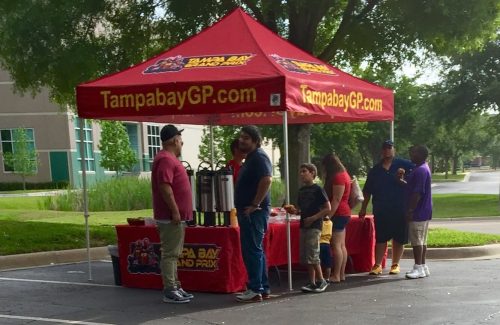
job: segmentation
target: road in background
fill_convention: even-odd
[[[433,219],[430,224],[430,228],[443,228],[462,231],[471,232],[490,234],[495,234],[500,235],[500,217],[496,217],[494,218],[485,219],[481,218],[464,218],[466,219],[459,218],[451,219]]]
[[[500,171],[471,171],[468,181],[460,182],[444,182],[434,183],[432,190],[432,194],[499,194],[500,188]]]

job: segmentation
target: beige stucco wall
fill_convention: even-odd
[[[68,114],[57,105],[50,102],[48,92],[44,91],[34,97],[29,94],[25,94],[15,93],[8,74],[0,69],[0,129],[12,129],[21,127],[34,129],[35,146],[39,156],[38,175],[27,177],[28,182],[47,182],[51,180],[50,169],[49,151],[65,151],[69,153],[71,146],[71,140],[75,140],[71,133],[74,133],[72,123],[70,125]],[[0,181],[5,182],[16,182],[20,180],[19,176],[8,172],[4,174],[3,165],[3,158],[0,154]]]

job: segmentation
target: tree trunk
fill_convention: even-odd
[[[459,158],[460,156],[458,155],[453,157],[452,166],[452,175],[457,175],[458,170]]]
[[[22,175],[23,190],[24,191],[26,191],[26,179],[24,175]]]
[[[448,179],[449,169],[449,158],[446,158],[445,161],[445,179]]]
[[[290,201],[294,204],[296,204],[297,195],[300,184],[298,175],[299,167],[302,163],[310,163],[310,132],[311,128],[310,124],[303,124],[301,125],[289,125],[288,130],[289,167]]]

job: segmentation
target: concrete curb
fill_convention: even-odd
[[[460,217],[440,218],[436,218],[432,219],[428,227],[432,227],[434,223],[435,224],[452,222],[456,222],[477,221],[495,221],[500,220],[500,216],[483,216],[481,217]]]
[[[35,253],[0,256],[0,271],[4,270],[24,268],[40,266],[45,266],[55,264],[63,264],[87,261],[87,249],[73,249],[75,250],[52,251]],[[95,260],[110,259],[109,253],[107,247],[99,247],[95,248],[91,248],[90,251],[91,260]]]
[[[438,248],[428,248],[426,256],[427,259],[455,259],[478,258],[487,258],[493,256],[500,255],[500,244],[493,244],[489,245],[464,247]],[[404,249],[403,258],[408,259],[413,259],[413,252],[411,246]],[[390,248],[388,251],[388,258],[392,257]]]
[[[66,264],[87,261],[87,249],[76,249],[74,250],[54,251],[46,252],[0,256],[0,271],[58,264]],[[500,244],[467,247],[445,248],[429,248],[427,251],[427,259],[456,259],[479,258],[490,258],[493,256],[500,256]],[[107,247],[90,248],[91,260],[110,260],[110,256]],[[403,258],[412,260],[413,256],[411,246],[404,250]],[[389,248],[388,253],[388,258],[391,258],[391,251]]]

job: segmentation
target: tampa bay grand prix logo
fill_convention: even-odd
[[[301,73],[305,74],[316,73],[323,74],[332,75],[336,76],[337,74],[329,68],[326,64],[322,64],[318,63],[305,61],[289,58],[282,57],[276,54],[270,54],[269,56],[277,63],[287,70],[291,72]]]
[[[127,257],[127,269],[130,274],[161,274],[161,247],[160,243],[151,241],[148,237],[134,241],[129,244],[129,253]],[[215,244],[207,244],[185,243],[182,252],[178,259],[177,264],[178,270],[187,271],[201,271],[214,272],[219,270],[219,261],[221,257],[221,253],[222,247]]]
[[[179,55],[160,59],[155,64],[148,67],[142,72],[145,74],[151,74],[171,72],[176,72],[183,69],[196,68],[227,67],[230,67],[246,65],[255,55],[246,53],[248,54],[232,54],[216,55],[194,56],[186,57]]]

